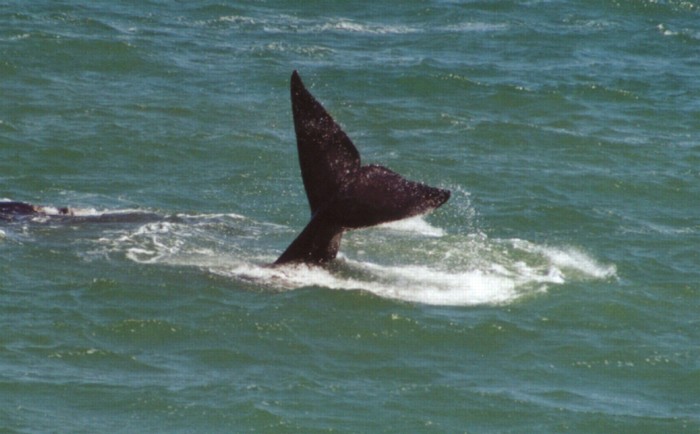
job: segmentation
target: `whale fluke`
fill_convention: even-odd
[[[294,71],[291,78],[291,99],[299,160],[303,182],[311,210],[311,220],[300,234],[276,261],[276,265],[297,262],[321,264],[336,258],[343,231],[372,226],[423,214],[440,206],[450,198],[450,191],[407,180],[387,168],[376,165],[362,166],[359,153],[347,135],[305,87],[298,73]]]

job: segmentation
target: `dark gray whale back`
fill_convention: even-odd
[[[297,262],[320,264],[334,259],[338,251],[344,230],[362,228],[422,214],[438,207],[449,199],[451,192],[408,180],[387,168],[376,165],[362,166],[359,153],[347,135],[305,87],[298,74],[295,70],[291,78],[291,100],[301,174],[311,210],[311,221],[274,264]]]
[[[45,215],[46,213],[44,208],[40,206],[37,206],[22,202],[12,201],[0,201],[0,218],[7,220],[18,217],[26,216]],[[53,210],[56,215],[67,216],[72,215],[72,211],[69,208],[64,207]]]
[[[21,202],[11,202],[5,201],[0,203],[0,214],[11,215],[30,215],[38,213],[36,209],[33,205]]]

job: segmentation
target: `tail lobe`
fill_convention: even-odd
[[[291,98],[299,161],[304,185],[313,215],[323,204],[330,200],[335,193],[360,166],[360,155],[351,140],[341,128],[305,87],[298,74],[295,70],[291,79]]]

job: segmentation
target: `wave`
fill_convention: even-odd
[[[504,23],[496,24],[474,21],[467,21],[430,28],[420,24],[412,25],[366,20],[359,20],[342,17],[331,17],[319,19],[310,19],[282,14],[257,17],[233,14],[219,16],[218,18],[202,21],[198,21],[194,24],[206,26],[217,26],[226,25],[248,30],[258,30],[268,33],[307,33],[311,34],[324,33],[348,33],[364,35],[402,35],[420,33],[451,33],[494,32],[508,30],[508,25]]]

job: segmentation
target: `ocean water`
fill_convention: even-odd
[[[0,198],[78,209],[76,217],[0,221],[0,432],[700,432],[700,2],[679,0],[541,1],[272,2],[268,1],[121,2],[64,0],[0,2]],[[428,216],[346,234],[338,260],[326,267],[268,267],[310,219],[298,167],[289,98],[289,76],[294,69],[353,139],[365,162],[382,164],[412,179],[452,190],[451,201]]]

